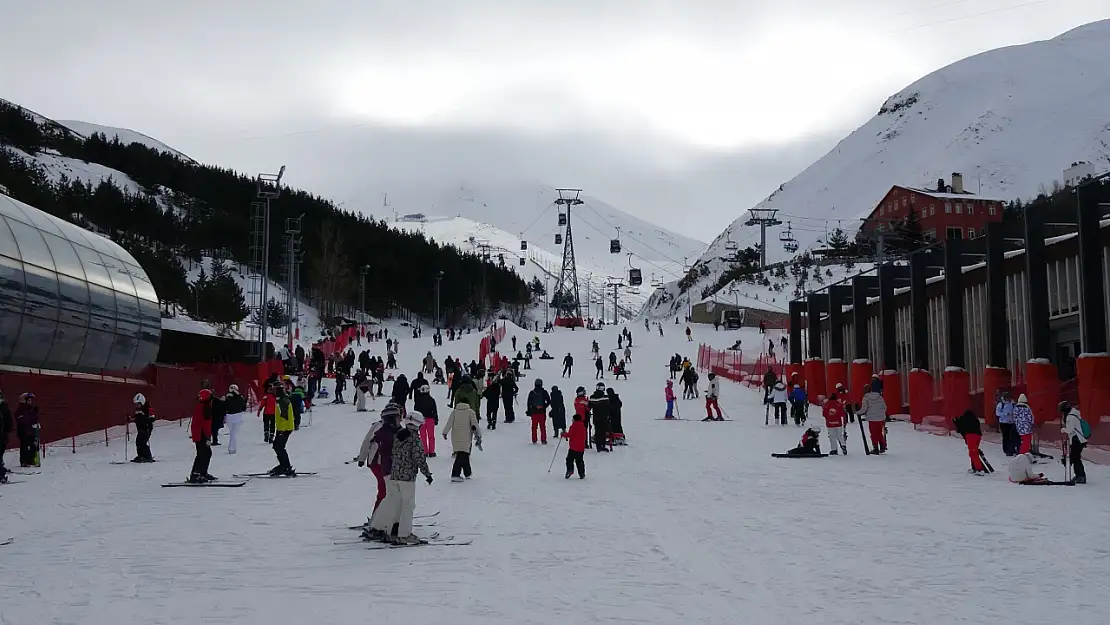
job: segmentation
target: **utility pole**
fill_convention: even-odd
[[[441,294],[440,286],[444,275],[444,271],[438,271],[435,278],[435,295],[434,306],[435,310],[434,314],[436,331],[441,327],[441,299],[440,292]]]
[[[491,246],[485,242],[479,242],[477,246],[482,261],[481,266],[481,282],[480,305],[480,316],[484,319],[486,308],[486,264],[490,261],[491,255]]]
[[[613,290],[614,320],[614,325],[619,324],[619,314],[618,291],[620,286],[623,286],[623,279],[609,277],[609,285]]]
[[[778,209],[760,208],[754,208],[749,210],[749,218],[745,223],[746,226],[759,226],[761,234],[760,253],[761,257],[760,262],[760,270],[766,269],[767,262],[766,255],[767,248],[766,241],[766,231],[768,227],[777,226],[783,223],[776,217]]]
[[[366,320],[365,305],[366,283],[366,278],[371,268],[369,265],[364,265],[359,269],[360,277],[360,315],[359,319],[362,331],[365,332]]]
[[[267,322],[266,315],[270,245],[270,224],[271,202],[281,196],[281,181],[286,167],[283,165],[277,174],[260,173],[256,178],[256,202],[252,203],[252,230],[251,247],[252,259],[251,266],[253,270],[258,272],[251,290],[255,305],[251,307],[257,312],[259,332],[257,344],[252,342],[258,348],[253,350],[261,361],[267,359]]]

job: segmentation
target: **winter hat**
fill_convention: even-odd
[[[1058,405],[1058,412],[1061,414],[1065,414],[1071,410],[1071,404],[1067,401],[1061,401]]]
[[[798,384],[794,384],[793,387],[793,389],[800,389],[800,386]]]
[[[538,388],[542,388],[543,387],[543,383],[542,379],[536,379],[535,382],[534,386]]]
[[[404,423],[406,427],[411,427],[418,428],[422,426],[425,420],[424,416],[419,411],[411,410],[409,413]]]
[[[580,396],[584,396],[586,393],[584,387],[580,386],[576,389],[576,395]]]
[[[1022,404],[1028,404],[1028,399],[1027,397],[1024,393],[1019,395],[1017,403]]]
[[[598,382],[595,387],[595,390],[604,392],[606,389],[606,385],[602,382]]]
[[[146,403],[146,397],[141,393],[137,393],[133,399],[133,403],[142,405]]]
[[[240,394],[239,393],[240,391],[238,386],[235,384],[231,384],[228,389],[230,393]]]
[[[709,380],[715,379],[716,375],[715,373],[711,372],[707,376]]]
[[[844,390],[845,388],[844,384],[839,382],[835,385],[835,389],[838,390]]]
[[[673,386],[673,380],[668,380],[667,379],[666,384],[668,387]]]

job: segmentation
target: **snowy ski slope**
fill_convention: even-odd
[[[179,157],[185,161],[194,162],[191,158],[156,139],[144,134],[130,129],[118,128],[87,122],[75,120],[58,120],[58,123],[85,137],[98,133],[104,134],[110,142],[113,137],[118,138],[123,144],[138,143],[159,151],[166,152]]]
[[[614,383],[625,403],[623,422],[630,445],[605,454],[586,452],[587,479],[562,479],[564,447],[530,445],[527,418],[485,433],[485,451],[475,451],[473,481],[449,483],[450,452],[439,438],[433,485],[417,482],[417,513],[440,512],[435,526],[416,529],[475,541],[472,545],[369,551],[360,544],[333,544],[355,538],[346,528],[369,515],[375,488],[369,472],[348,464],[374,414],[355,413],[350,406],[321,406],[288,446],[296,468],[320,474],[291,480],[256,480],[239,489],[162,489],[159,484],[183,478],[194,455],[185,427],[158,428],[152,441],[156,465],[109,465],[125,456],[122,444],[50,452],[39,475],[12,476],[23,483],[0,486],[0,540],[15,539],[0,549],[0,623],[111,625],[372,623],[437,624],[672,623],[809,625],[1062,623],[1092,625],[1105,623],[1109,602],[1101,592],[1110,570],[1100,538],[1110,531],[1108,469],[1091,466],[1088,487],[1032,488],[1008,484],[998,448],[985,449],[999,472],[989,477],[968,476],[966,451],[959,440],[910,432],[904,424],[892,424],[888,456],[864,457],[856,425],[849,428],[849,457],[779,461],[768,456],[794,445],[801,432],[794,427],[764,427],[758,393],[724,381],[722,406],[734,422],[661,421],[665,357],[677,351],[693,357],[697,346],[679,339],[678,327],[664,324],[665,339],[631,325],[635,340],[631,380]],[[573,395],[575,385],[593,386],[593,372],[586,362],[590,339],[598,339],[605,351],[615,348],[615,333],[577,331],[540,336],[557,360],[537,363],[520,387],[526,392],[537,375]],[[237,456],[217,446],[211,472],[227,480],[234,473],[267,470],[275,461],[254,417],[247,420]],[[431,339],[405,340],[400,362],[411,375]],[[477,334],[432,351],[474,357]],[[579,363],[571,380],[559,380],[559,358],[570,350]],[[720,348],[736,339],[729,333],[698,332]],[[680,402],[683,418],[699,415],[697,400]],[[1045,473],[1060,478],[1060,465],[1046,464]],[[522,341],[533,334],[511,329]],[[433,391],[442,408],[444,389]]]

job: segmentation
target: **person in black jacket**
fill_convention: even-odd
[[[489,380],[485,389],[483,390],[482,395],[486,400],[486,411],[487,429],[496,429],[498,408],[501,393],[500,384],[500,379],[492,376]]]
[[[436,434],[435,429],[438,424],[438,408],[435,400],[431,394],[429,386],[425,379],[415,390],[413,402],[413,410],[420,413],[424,417],[424,421],[419,431],[421,440],[427,457],[436,457]]]
[[[220,446],[221,444],[218,439],[219,431],[223,428],[226,414],[226,409],[221,398],[213,393],[212,406],[212,433],[211,446]]]
[[[563,360],[563,368],[562,377],[568,377],[571,375],[573,366],[573,357],[569,351]]]
[[[553,386],[550,393],[550,413],[552,424],[553,435],[557,438],[567,431],[566,418],[566,410],[563,395],[561,391],[557,386]]]
[[[392,389],[391,396],[394,402],[398,404],[399,406],[404,407],[407,399],[410,394],[410,387],[407,379],[404,374],[400,374],[396,379]]]
[[[539,430],[543,444],[547,445],[547,430],[546,426],[547,410],[551,405],[551,397],[547,391],[543,388],[543,383],[542,379],[536,379],[534,387],[529,393],[527,398],[526,405],[527,414],[531,417],[532,431],[532,443],[537,444],[537,430]]]
[[[610,416],[610,429],[612,436],[612,441],[614,445],[626,445],[622,424],[622,411],[623,403],[614,388],[607,388],[607,395],[609,400]]]
[[[594,442],[598,452],[611,451],[609,444],[610,418],[610,403],[606,391],[605,383],[599,382],[595,388],[595,392],[589,397],[589,406],[594,422]]]
[[[514,375],[503,375],[501,386],[501,394],[505,411],[504,423],[513,423],[515,420],[515,414],[513,404],[519,389]]]
[[[982,436],[980,423],[978,417],[970,410],[965,410],[964,413],[954,419],[954,425],[956,430],[963,438],[967,447],[972,466],[970,473],[983,474],[987,472],[982,460],[979,448]]]
[[[8,471],[3,462],[3,452],[7,444],[9,433],[15,429],[15,424],[10,410],[3,397],[0,393],[0,484],[7,481],[7,473]]]
[[[148,463],[155,462],[149,446],[149,441],[153,431],[155,418],[151,413],[149,403],[143,394],[139,393],[133,399],[134,409],[131,419],[137,426],[136,451],[136,457],[130,461],[136,463]]]

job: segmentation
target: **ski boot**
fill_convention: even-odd
[[[208,482],[207,478],[203,475],[198,473],[194,473],[190,475],[186,481],[191,484],[202,484]]]
[[[1076,484],[1085,484],[1088,482],[1087,481],[1085,476],[1081,476],[1079,477],[1075,477],[1073,481],[1075,485]]]
[[[847,455],[848,455],[847,449],[845,445],[841,445],[841,453],[846,456]]]
[[[569,479],[572,477],[573,473],[573,471],[569,471],[567,472],[566,472],[564,480],[565,479]]]
[[[452,476],[451,478],[451,482],[455,482],[455,483],[464,481],[464,478],[460,476]]]
[[[834,456],[838,455],[838,453],[837,449],[831,449],[829,453],[830,456]]]
[[[218,480],[218,478],[217,477],[207,473],[204,476],[205,481],[208,482],[213,482]]]
[[[283,473],[285,469],[279,465],[271,469],[268,473],[271,477],[275,477]]]

